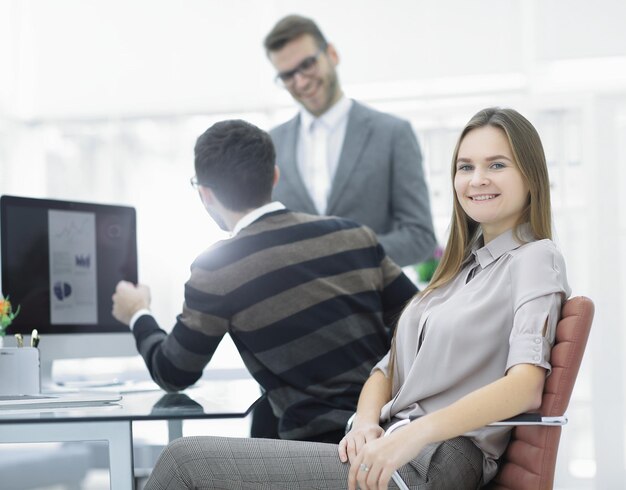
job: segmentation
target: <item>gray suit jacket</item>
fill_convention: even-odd
[[[437,242],[434,234],[427,187],[424,178],[419,145],[412,129],[408,122],[391,115],[373,110],[355,101],[350,111],[345,137],[328,201],[327,214],[351,219],[367,226],[375,231],[387,254],[402,267],[431,258]],[[314,204],[302,180],[296,161],[297,140],[301,117],[297,116],[270,131],[277,153],[277,163],[282,174],[274,191],[274,198],[282,202],[291,210],[317,214]]]

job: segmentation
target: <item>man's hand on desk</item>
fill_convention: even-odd
[[[150,290],[148,286],[141,284],[135,285],[126,281],[121,281],[117,284],[115,292],[112,297],[113,302],[112,315],[121,322],[128,325],[131,319],[136,312],[142,309],[149,309],[151,299],[150,296]]]

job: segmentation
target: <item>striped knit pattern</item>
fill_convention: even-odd
[[[264,216],[244,229],[235,238],[218,243],[197,258],[191,268],[191,277],[186,285],[184,310],[168,337],[150,316],[141,317],[134,327],[138,348],[156,382],[168,390],[180,390],[194,383],[213,354],[224,334],[230,334],[250,372],[266,391],[274,413],[279,419],[279,435],[286,439],[307,438],[342,428],[355,407],[360,390],[372,367],[388,351],[390,330],[404,305],[416,292],[415,287],[384,253],[372,231],[348,220],[315,216],[281,210]]]

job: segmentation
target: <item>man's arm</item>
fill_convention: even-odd
[[[431,258],[436,246],[436,242],[431,213],[428,189],[425,180],[420,149],[414,133],[408,122],[403,121],[395,125],[392,143],[392,170],[390,195],[392,203],[391,208],[392,231],[378,236],[380,242],[389,256],[401,266],[411,265]]]
[[[122,281],[117,286],[113,298],[113,317],[130,326],[137,343],[137,349],[144,360],[153,380],[167,391],[179,391],[195,383],[201,376],[204,368],[210,360],[224,335],[210,335],[188,328],[179,318],[169,335],[161,329],[149,311],[150,301],[150,292],[148,287],[140,284],[136,286],[128,282]]]

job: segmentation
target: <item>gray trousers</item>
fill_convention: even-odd
[[[205,489],[233,490],[324,489],[338,490],[347,488],[349,465],[341,463],[338,456],[337,445],[320,443],[264,439],[242,439],[215,437],[185,437],[173,441],[164,449],[145,487],[146,490]],[[429,446],[416,458],[398,471],[410,489],[476,489],[481,485],[483,454],[469,439],[458,437],[447,441]],[[392,481],[389,488],[398,488]]]

